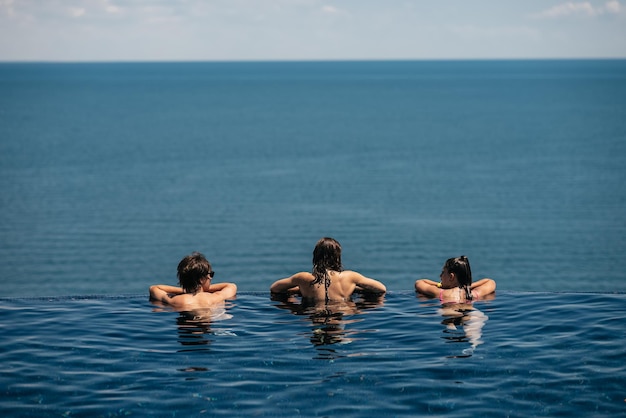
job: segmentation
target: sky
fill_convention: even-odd
[[[626,58],[626,0],[574,1],[550,0],[186,0],[0,0],[0,61],[51,61],[55,62],[114,61],[248,61],[271,60],[382,60],[605,58]]]

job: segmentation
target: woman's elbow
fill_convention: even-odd
[[[496,282],[491,279],[486,278],[481,280],[482,283],[478,286],[471,292],[479,299],[494,294],[496,289]]]
[[[280,282],[274,282],[270,287],[270,292],[278,294],[278,293],[282,293],[286,290],[283,290],[283,286],[280,285]]]
[[[487,293],[491,293],[495,292],[496,288],[496,284],[495,280],[487,278],[486,279],[485,287],[489,292]]]
[[[432,296],[432,290],[433,286],[429,284],[424,280],[420,279],[415,282],[415,291],[421,294],[429,296]]]

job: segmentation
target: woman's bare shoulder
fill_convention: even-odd
[[[310,282],[314,280],[316,280],[315,279],[312,273],[304,271],[295,274],[291,277],[295,280],[305,282]]]
[[[368,278],[364,275],[356,271],[350,270],[345,270],[341,272],[341,274],[342,276],[348,278],[355,279]]]

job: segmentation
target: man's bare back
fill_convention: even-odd
[[[155,285],[150,287],[150,297],[153,301],[157,301],[167,305],[178,311],[190,311],[217,306],[224,303],[225,300],[235,297],[237,290],[235,283],[218,283],[212,285],[206,290],[202,288],[197,292],[192,294],[183,292],[182,288],[173,286],[161,285]]]

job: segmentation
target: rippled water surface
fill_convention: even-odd
[[[453,416],[621,416],[625,409],[626,348],[623,343],[626,333],[624,322],[626,295],[596,294],[499,292],[494,300],[478,302],[459,317],[441,307],[437,301],[418,299],[412,292],[392,292],[381,301],[358,300],[353,304],[323,312],[301,306],[298,300],[273,302],[266,293],[243,293],[223,308],[195,317],[165,310],[150,303],[144,295],[102,297],[22,298],[0,300],[1,322],[0,354],[2,395],[0,407],[7,416],[233,416],[365,416],[415,416],[421,414]]]
[[[0,411],[7,416],[419,416],[624,416],[626,403],[625,336],[626,271],[620,267],[626,240],[626,60],[544,61],[41,64],[0,64],[0,365]],[[321,236],[331,236],[342,242],[344,266],[384,282],[390,292],[382,301],[366,301],[322,311],[301,306],[297,301],[271,301],[267,292],[272,281],[310,268],[312,248]],[[149,284],[176,283],[176,264],[191,251],[203,251],[212,262],[216,282],[234,281],[242,294],[207,317],[189,317],[154,306],[146,299]],[[471,259],[474,278],[491,277],[499,283],[497,297],[458,314],[411,293],[417,277],[436,278],[446,258],[463,254]]]

